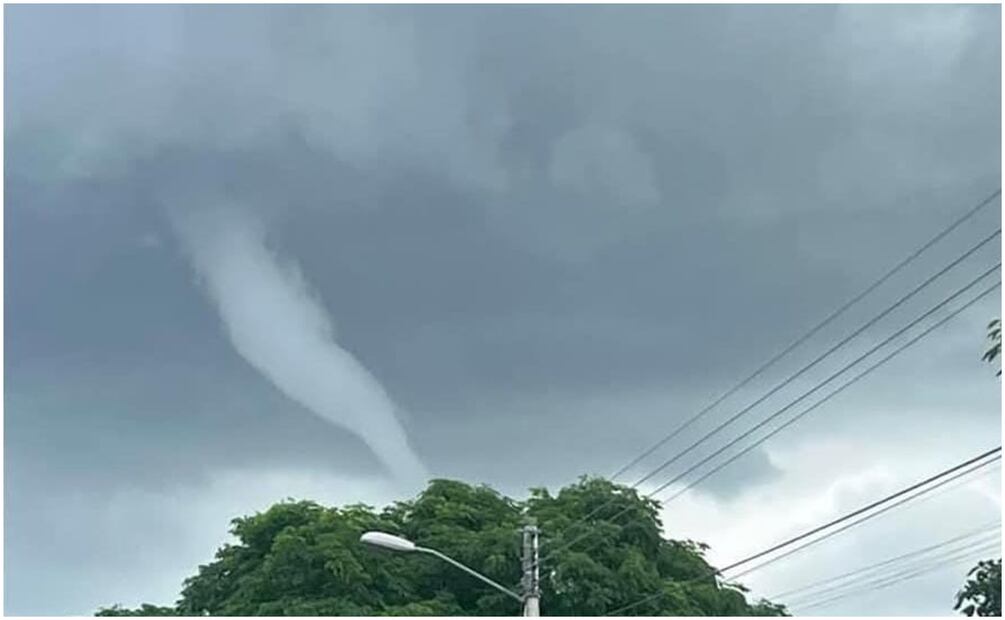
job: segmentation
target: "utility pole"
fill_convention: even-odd
[[[539,531],[536,525],[532,522],[522,528],[523,544],[522,565],[523,569],[522,590],[524,605],[523,616],[540,616],[539,558],[539,541],[538,537]]]

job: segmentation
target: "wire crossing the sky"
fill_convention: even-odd
[[[746,564],[810,537],[827,529],[851,519],[899,498],[979,462],[984,461],[982,466],[988,465],[995,460],[985,461],[989,457],[1000,456],[1002,448],[998,446],[979,455],[894,493],[801,534],[793,537],[737,562],[731,564],[721,569],[723,573],[742,565]]]
[[[929,334],[984,297],[1000,286],[1000,282],[985,290],[977,296],[902,345],[886,356],[833,391],[825,397],[764,437],[704,475],[698,480],[690,484],[685,491],[691,488],[809,413]],[[652,498],[671,484],[752,433],[834,379],[932,314],[969,289],[1000,267],[1000,262],[986,271],[950,296],[880,343],[830,377],[807,392],[773,415],[700,462],[683,474],[647,493],[644,497]],[[591,536],[594,532],[588,531],[549,552],[541,561],[543,563],[562,551]],[[604,520],[613,521],[634,508],[630,505]],[[584,517],[581,521],[597,514],[604,508],[613,504],[613,498]],[[684,492],[671,497],[671,501]]]
[[[972,562],[976,559],[989,553],[1000,551],[1000,540],[978,548],[963,550],[955,554],[941,558],[921,567],[917,567],[913,570],[907,570],[885,577],[881,580],[825,599],[797,605],[800,609],[804,610],[825,606],[852,596],[882,589],[940,570],[965,562]]]
[[[825,397],[755,443],[708,472],[683,490],[670,498],[667,503],[723,468],[807,414],[814,410],[828,400],[861,379],[941,326],[1000,286],[1000,281],[931,326],[835,390]],[[991,273],[997,266],[986,272],[908,325],[909,328],[947,303]],[[588,531],[549,553],[541,562],[548,560],[556,554],[591,536],[593,532]],[[630,504],[617,513],[607,518],[608,521],[613,521],[625,514],[633,508]],[[664,484],[643,497],[653,498],[669,484]],[[862,359],[860,358],[836,374],[840,374]],[[903,333],[907,328],[898,332]]]
[[[805,595],[809,592],[816,590],[821,586],[833,586],[837,583],[871,573],[877,569],[888,567],[909,559],[916,559],[934,551],[942,550],[962,542],[966,542],[964,547],[976,544],[985,544],[989,535],[1000,535],[1001,523],[991,523],[934,544],[850,571],[829,577],[766,597],[770,600],[777,600],[797,594]],[[819,594],[815,591],[813,595]]]
[[[910,502],[923,498],[921,501],[932,497],[931,493],[940,488],[956,480],[967,476],[974,472],[994,464],[1002,459],[1000,454],[988,461],[982,462],[952,476],[918,492],[913,495],[909,495],[873,513],[868,514],[846,524],[835,530],[828,532],[819,538],[811,540],[793,549],[747,569],[730,577],[732,579],[737,579],[783,559],[791,556],[819,543],[836,536],[862,523],[877,518]]]
[[[968,258],[985,245],[1000,235],[1001,229],[999,228],[910,291],[884,310],[811,361],[750,404],[716,427],[637,481],[631,486],[636,487],[678,460],[749,412],[754,408],[801,376],[856,337],[927,287],[937,279]]]
[[[787,607],[800,607],[814,601],[819,601],[839,593],[848,592],[867,584],[874,584],[878,580],[905,575],[937,561],[943,562],[961,554],[967,555],[986,548],[990,545],[1000,545],[1000,525],[993,529],[986,529],[967,536],[959,536],[937,545],[932,545],[823,580],[796,590],[800,595],[785,603]],[[775,595],[768,600],[780,600],[787,595]]]
[[[664,469],[748,412],[768,398],[814,367],[823,360],[910,299],[937,279],[968,258],[1002,233],[999,228],[989,235],[888,307],[882,312],[863,325],[765,394],[704,436],[632,484],[629,488],[635,488]],[[905,259],[876,283],[872,290],[903,266],[907,264],[978,211],[1000,195],[1000,188]],[[569,526],[571,528],[587,521],[613,503],[614,499],[598,507]],[[683,429],[681,426],[674,434]],[[661,443],[650,450],[658,448]]]
[[[836,525],[848,521],[873,509],[906,496],[897,505],[920,496],[963,475],[989,465],[1001,458],[1001,445],[965,461],[844,515],[735,562],[721,569],[712,569],[703,579],[715,575],[720,575],[734,568],[744,565],[796,543]],[[608,616],[619,615],[626,611],[666,595],[666,591],[662,590],[628,605],[620,607],[604,615]],[[734,579],[780,559],[785,556],[779,556],[730,578]],[[910,493],[938,481],[939,483],[912,496]],[[851,523],[855,525],[867,519],[861,519]],[[820,538],[812,542],[816,543],[825,538]],[[696,581],[697,577],[687,581]]]
[[[832,322],[838,317],[888,280],[894,275],[1001,195],[1001,187],[986,197],[917,249],[891,268],[878,279],[846,302],[803,335],[798,338],[742,380],[634,459],[613,473],[608,479],[614,480],[653,453],[718,405],[744,387],[766,370]]]
[[[683,489],[663,502],[668,503],[693,488],[712,475],[780,432],[863,378],[882,365],[911,346],[961,312],[1000,287],[1000,282],[986,289],[955,312],[935,323],[831,392],[827,395],[762,438],[689,484]],[[822,382],[767,418],[743,433],[721,448],[694,464],[687,470],[656,488],[652,493],[655,494],[679,481],[770,422],[810,395],[913,327],[943,307],[958,296],[971,288],[1000,267],[998,263],[951,296],[887,338]]]

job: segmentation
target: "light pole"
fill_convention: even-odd
[[[522,581],[523,601],[523,616],[540,616],[539,558],[539,544],[538,535],[539,531],[532,520],[522,529],[523,539],[523,553],[522,557],[523,577]]]
[[[443,560],[482,581],[522,603],[526,602],[525,598],[485,576],[442,553],[433,549],[421,547],[406,539],[390,534],[382,532],[366,532],[361,536],[360,541],[367,544],[402,552],[417,552],[429,554]]]

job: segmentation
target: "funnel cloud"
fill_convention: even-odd
[[[260,221],[235,208],[219,207],[174,216],[173,221],[193,266],[217,310],[233,346],[242,357],[288,397],[328,421],[355,433],[372,449],[398,481],[414,486],[427,478],[424,466],[409,444],[404,428],[397,418],[395,404],[375,377],[335,341],[332,326],[318,299],[312,294],[294,263],[281,264],[277,255],[266,245],[265,231]]]

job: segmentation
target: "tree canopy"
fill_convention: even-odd
[[[1001,356],[1001,319],[994,319],[988,326],[988,338],[989,342],[988,347],[983,356],[984,361],[992,363]],[[1001,370],[999,370],[997,375],[1001,376]]]
[[[520,615],[519,603],[446,563],[425,555],[397,553],[366,547],[358,541],[363,531],[378,530],[402,536],[426,547],[437,549],[500,583],[517,588],[521,575],[519,531],[529,517],[542,529],[542,554],[558,550],[541,568],[542,615],[602,615],[661,591],[662,595],[626,612],[635,615],[785,615],[784,607],[764,601],[749,603],[742,586],[721,583],[703,556],[707,546],[688,540],[664,539],[656,501],[640,497],[634,490],[600,479],[585,478],[553,495],[543,489],[533,489],[525,502],[512,500],[485,486],[472,486],[458,481],[434,480],[416,499],[397,502],[379,511],[369,506],[324,507],[310,501],[285,501],[259,514],[233,519],[231,531],[237,541],[223,545],[212,560],[185,581],[175,607],[144,606],[134,610],[114,606],[97,611],[102,615]],[[587,533],[591,535],[564,550],[562,546]]]
[[[955,609],[968,616],[1001,616],[1001,594],[1002,580],[1001,569],[1002,559],[986,560],[980,562],[968,572],[968,579],[956,596]],[[1001,356],[1001,319],[994,319],[988,326],[989,347],[982,358],[991,364]],[[997,376],[1001,376],[1000,369]]]
[[[1001,567],[1002,563],[1000,559],[980,561],[968,574],[968,579],[957,595],[954,609],[958,610],[968,616],[1001,616],[1001,592],[1002,580]]]

